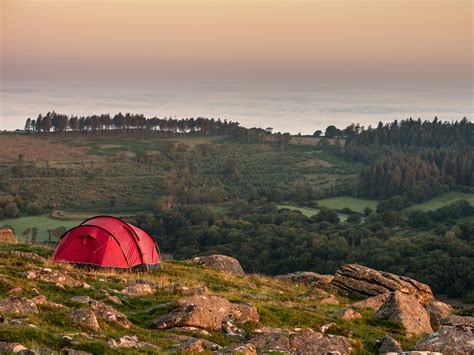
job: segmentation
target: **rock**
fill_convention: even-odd
[[[120,327],[127,329],[131,328],[131,323],[126,315],[118,311],[114,308],[100,301],[92,300],[89,304],[90,307],[100,319],[104,320],[110,323],[112,323]]]
[[[151,283],[144,281],[140,280],[136,282],[127,286],[126,288],[122,290],[122,293],[130,297],[135,297],[146,296],[152,294],[156,292],[156,287]]]
[[[255,346],[257,351],[265,353],[270,352],[277,352],[284,353],[290,351],[289,332],[288,330],[276,328],[264,328],[258,330],[251,334],[249,342]]]
[[[223,320],[230,314],[231,308],[231,304],[228,300],[215,296],[207,296],[202,295],[198,296],[192,296],[183,298],[177,301],[177,304],[182,307],[166,315],[160,317],[153,322],[152,327],[160,329],[166,329],[183,326],[192,326],[205,329],[216,330],[220,330]]]
[[[48,268],[39,268],[39,270],[31,270],[21,273],[28,279],[35,279],[40,280],[51,283],[55,283],[59,287],[65,288],[63,286],[76,287],[84,287],[85,284],[81,281],[77,280],[71,273],[61,270],[54,269]]]
[[[256,307],[252,305],[243,303],[235,303],[231,305],[230,315],[229,315],[235,322],[240,323],[244,323],[250,321],[254,321],[259,322],[259,315],[258,311]]]
[[[367,299],[356,302],[350,305],[352,308],[363,309],[378,309],[387,299],[389,297],[390,293],[384,293],[379,295],[367,298]]]
[[[460,327],[465,327],[474,328],[474,317],[466,316],[451,315],[444,319],[443,324],[448,325]]]
[[[74,296],[71,298],[71,302],[79,304],[88,304],[92,301],[95,301],[91,297],[82,295],[77,295],[79,296]]]
[[[0,300],[0,313],[8,313],[25,315],[30,314],[37,314],[38,310],[36,304],[30,300],[20,297],[14,297],[8,299]]]
[[[345,308],[338,315],[340,319],[347,321],[351,321],[362,318],[362,315],[359,313],[350,308]]]
[[[406,294],[399,291],[395,291],[390,294],[386,301],[377,311],[374,316],[376,318],[381,318],[390,320],[390,321],[402,324],[408,334],[420,334],[427,333],[429,334],[433,332],[430,322],[430,318],[428,313],[420,303],[415,295],[411,294]]]
[[[233,338],[239,341],[243,341],[245,339],[245,335],[246,335],[245,331],[237,327],[233,322],[227,320],[222,322],[221,328],[224,333],[232,338]]]
[[[240,263],[237,259],[224,255],[220,255],[216,254],[218,255],[213,255],[197,257],[187,261],[190,263],[201,265],[205,265],[206,266],[217,270],[234,274],[239,275],[246,275]]]
[[[429,312],[431,325],[433,329],[437,329],[441,326],[441,322],[445,319],[449,317],[452,311],[452,307],[445,303],[438,301],[434,301],[425,306],[425,309]]]
[[[388,335],[386,335],[382,338],[380,346],[378,350],[378,353],[382,354],[389,353],[398,353],[403,351],[403,350],[400,345],[400,343]]]
[[[194,333],[198,335],[205,336],[210,336],[213,334],[203,329],[202,329],[195,327],[185,326],[183,327],[171,328],[170,331],[179,332],[185,332]]]
[[[370,297],[389,292],[398,291],[407,294],[412,294],[416,296],[422,304],[427,304],[434,300],[433,294],[429,286],[410,278],[376,270],[356,264],[346,264],[338,269],[331,284],[345,293],[354,294]]]
[[[443,326],[431,335],[415,344],[412,350],[422,351],[438,352],[444,354],[472,354],[474,351],[474,336],[472,328],[468,329],[460,327],[450,326]]]
[[[257,351],[255,345],[254,345],[250,343],[246,343],[246,344],[233,345],[225,347],[218,351],[218,354],[233,354],[252,355],[257,355]]]
[[[167,286],[163,289],[167,292],[172,293],[178,293],[182,295],[192,296],[193,295],[203,295],[208,294],[209,291],[207,287],[203,286],[199,287],[192,287],[182,286],[178,284],[172,284]]]
[[[331,335],[315,332],[311,330],[305,330],[301,332],[291,334],[289,339],[291,348],[292,351],[301,354],[332,354],[336,353],[343,354],[350,354],[352,351],[352,346],[346,337]]]
[[[333,295],[329,295],[325,297],[319,299],[319,303],[325,304],[338,305],[339,303],[338,299]]]
[[[13,296],[17,296],[23,293],[24,290],[20,287],[15,287],[11,289],[8,292],[9,295]]]
[[[118,296],[112,295],[110,295],[105,298],[105,301],[108,301],[115,304],[122,304],[122,302]]]
[[[37,254],[31,252],[27,252],[15,250],[7,252],[8,255],[10,255],[25,259],[33,260],[39,262],[43,264],[47,262],[47,259]],[[1,254],[4,255],[6,254]]]
[[[44,305],[49,307],[58,309],[65,308],[65,306],[64,305],[48,301],[46,297],[43,295],[37,295],[30,300],[37,305]]]
[[[337,328],[337,324],[333,322],[329,322],[331,323],[327,323],[321,326],[320,330],[322,333],[326,333],[329,330],[333,328]]]
[[[303,271],[292,273],[282,275],[278,275],[274,277],[280,280],[296,283],[300,283],[308,286],[319,287],[324,286],[329,286],[334,277],[331,275],[323,275],[313,272]]]
[[[95,313],[90,309],[76,308],[78,309],[73,309],[69,314],[70,318],[77,324],[84,328],[89,329],[94,331],[98,331],[100,328]]]
[[[183,335],[171,334],[167,336],[178,344],[177,345],[166,350],[173,353],[190,352],[194,353],[208,351],[217,351],[221,349],[219,345],[209,341],[202,339],[194,338],[189,336]]]
[[[28,350],[27,348],[19,343],[12,343],[4,342],[0,341],[0,353],[4,353],[9,352],[17,353],[24,350]]]
[[[146,342],[142,341],[139,340],[137,336],[123,336],[117,340],[111,339],[108,340],[108,344],[111,348],[116,350],[121,349],[153,349],[157,350],[156,346]]]

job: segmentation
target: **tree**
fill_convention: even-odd
[[[324,133],[320,130],[316,130],[313,134],[314,137],[322,137],[320,136]]]
[[[373,211],[369,206],[368,206],[364,208],[364,215],[367,217],[374,212]]]
[[[19,214],[19,210],[16,203],[15,202],[11,202],[7,204],[4,209],[4,215],[7,217],[12,217],[10,218],[17,217]]]
[[[327,127],[325,131],[325,137],[330,138],[341,137],[343,132],[339,129],[333,125],[331,125]]]
[[[32,229],[32,233],[31,242],[34,244],[36,244],[38,240],[38,229],[37,227],[33,227]]]
[[[347,219],[347,222],[353,224],[359,224],[361,222],[361,218],[359,214],[353,213],[354,214],[350,214]]]
[[[324,208],[325,209],[321,209],[319,213],[311,217],[312,221],[315,222],[326,222],[334,224],[336,224],[340,222],[340,220],[337,213],[333,210]]]

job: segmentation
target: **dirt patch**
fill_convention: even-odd
[[[71,147],[61,143],[54,143],[46,138],[39,138],[31,136],[11,135],[0,135],[0,162],[10,162],[17,161],[21,155],[25,161],[38,161],[42,160],[59,161],[67,161],[78,160],[86,156],[89,149],[86,147]]]

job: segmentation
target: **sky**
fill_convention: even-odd
[[[0,0],[0,129],[20,128],[27,116],[37,116],[37,110],[67,109],[67,114],[86,114],[97,108],[114,114],[120,108],[157,115],[200,115],[211,114],[224,118],[241,120],[255,127],[272,122],[272,116],[290,119],[300,92],[301,114],[294,113],[295,120],[304,117],[312,121],[297,127],[276,122],[277,129],[293,132],[318,128],[333,119],[342,125],[358,119],[365,124],[376,124],[378,119],[388,120],[420,115],[429,120],[435,114],[450,120],[472,115],[473,43],[473,1],[455,0],[121,0]]]

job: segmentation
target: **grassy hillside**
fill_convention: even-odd
[[[47,297],[49,301],[64,305],[68,308],[57,309],[47,305],[39,305],[39,314],[27,315],[17,327],[0,323],[0,341],[18,342],[28,347],[46,347],[58,350],[64,346],[63,335],[87,331],[88,336],[71,336],[75,339],[69,347],[99,354],[113,353],[106,341],[126,335],[137,335],[140,339],[156,346],[163,350],[173,347],[175,342],[172,337],[173,333],[182,334],[179,330],[165,331],[150,329],[152,320],[174,308],[168,303],[181,297],[180,287],[195,288],[206,287],[209,293],[236,302],[250,302],[256,306],[260,315],[260,322],[246,322],[242,327],[248,332],[263,326],[298,328],[308,327],[318,331],[321,326],[330,322],[336,323],[328,332],[349,337],[356,353],[373,353],[376,348],[376,340],[389,333],[406,347],[413,343],[417,338],[406,338],[398,324],[373,319],[373,311],[362,311],[362,318],[354,321],[344,321],[337,316],[338,312],[353,300],[337,296],[340,303],[336,305],[323,303],[324,296],[321,290],[283,282],[270,277],[256,275],[236,276],[180,262],[165,262],[163,271],[145,273],[79,272],[66,265],[56,264],[8,253],[13,249],[37,253],[47,258],[52,251],[39,247],[0,244],[0,263],[3,280],[0,289],[0,300],[9,297],[9,283],[22,288],[21,295],[30,299],[37,292]],[[123,329],[114,324],[99,320],[100,330],[92,333],[69,321],[67,309],[75,307],[70,297],[81,295],[97,298],[104,290],[119,297],[122,305],[104,301],[126,315],[132,323],[131,329]],[[70,277],[86,282],[91,288],[65,286],[20,276],[25,271],[38,269],[40,267],[50,267],[53,271],[66,272]],[[121,293],[122,289],[135,280],[144,280],[158,285],[157,291],[147,296],[131,298]],[[237,341],[219,331],[211,331],[205,335],[200,332],[185,333],[194,337],[207,339],[222,346],[232,344]],[[18,318],[11,314],[6,314],[7,319]],[[135,353],[140,351],[134,350],[124,353]],[[170,288],[173,284],[179,287]]]

